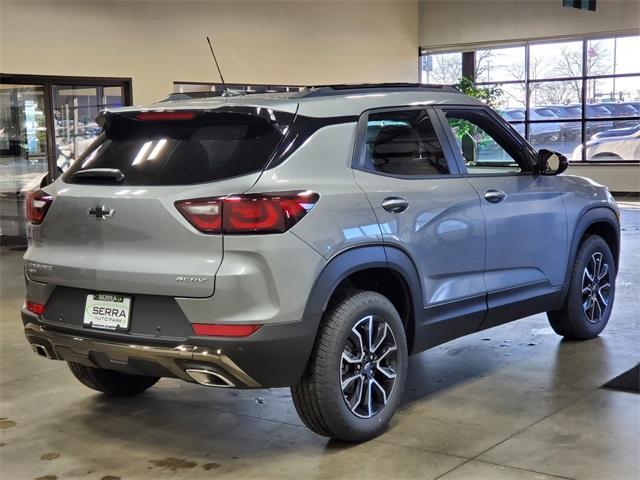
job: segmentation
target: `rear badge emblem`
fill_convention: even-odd
[[[206,277],[197,277],[183,276],[180,276],[176,277],[176,282],[197,283],[202,283],[206,282],[210,278]]]
[[[110,209],[104,206],[98,206],[91,208],[88,210],[88,214],[92,216],[94,216],[98,219],[106,219],[107,217],[111,217],[113,216],[115,211],[114,209]]]

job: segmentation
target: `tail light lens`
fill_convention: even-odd
[[[39,224],[43,221],[50,206],[53,201],[53,197],[42,190],[28,192],[26,199],[26,220],[34,224]]]
[[[237,195],[226,197],[194,199],[175,202],[176,207],[195,228],[206,233],[249,234],[282,233],[288,230],[304,217],[319,199],[319,195],[310,191],[299,192],[286,192]]]

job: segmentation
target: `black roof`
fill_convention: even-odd
[[[309,86],[299,92],[295,92],[290,96],[300,98],[321,97],[325,96],[342,95],[346,93],[366,93],[379,92],[383,93],[400,92],[443,91],[441,92],[460,93],[456,88],[448,85],[413,83],[369,83],[365,84],[343,84],[323,85]]]

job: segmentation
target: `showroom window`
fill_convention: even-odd
[[[462,68],[463,66],[463,54],[460,52],[448,53],[428,54],[421,57],[421,83],[447,84],[456,84],[463,74]]]
[[[640,49],[640,36],[610,37],[537,42],[480,49],[463,53],[431,54],[423,52],[421,58],[421,77],[423,82],[455,84],[462,75],[475,79],[476,85],[488,87],[499,86],[501,94],[497,100],[497,108],[502,116],[537,149],[546,148],[566,154],[570,161],[597,162],[640,162],[640,58],[637,53]],[[464,58],[469,55],[473,58],[472,68],[466,68]],[[431,69],[427,72],[425,65],[428,61]]]
[[[50,181],[62,173],[93,140],[101,129],[94,120],[101,109],[131,104],[131,79],[80,77],[62,77],[0,74],[0,244],[7,245],[24,243],[25,234],[23,205],[26,192],[38,188],[43,181]]]

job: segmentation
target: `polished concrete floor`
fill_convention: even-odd
[[[24,294],[19,252],[3,251],[0,257],[1,280],[0,329],[0,477],[7,480],[88,478],[96,480],[186,478],[274,478],[513,479],[540,480],[558,478],[625,480],[640,478],[640,395],[598,388],[640,361],[640,207],[624,202],[622,258],[615,309],[609,326],[599,338],[586,342],[567,342],[555,335],[542,314],[446,344],[412,358],[407,388],[402,405],[388,431],[378,439],[361,445],[346,445],[319,437],[304,428],[296,415],[287,389],[252,391],[215,390],[165,379],[144,395],[131,399],[110,400],[76,383],[64,364],[34,356],[24,340],[18,313]]]

